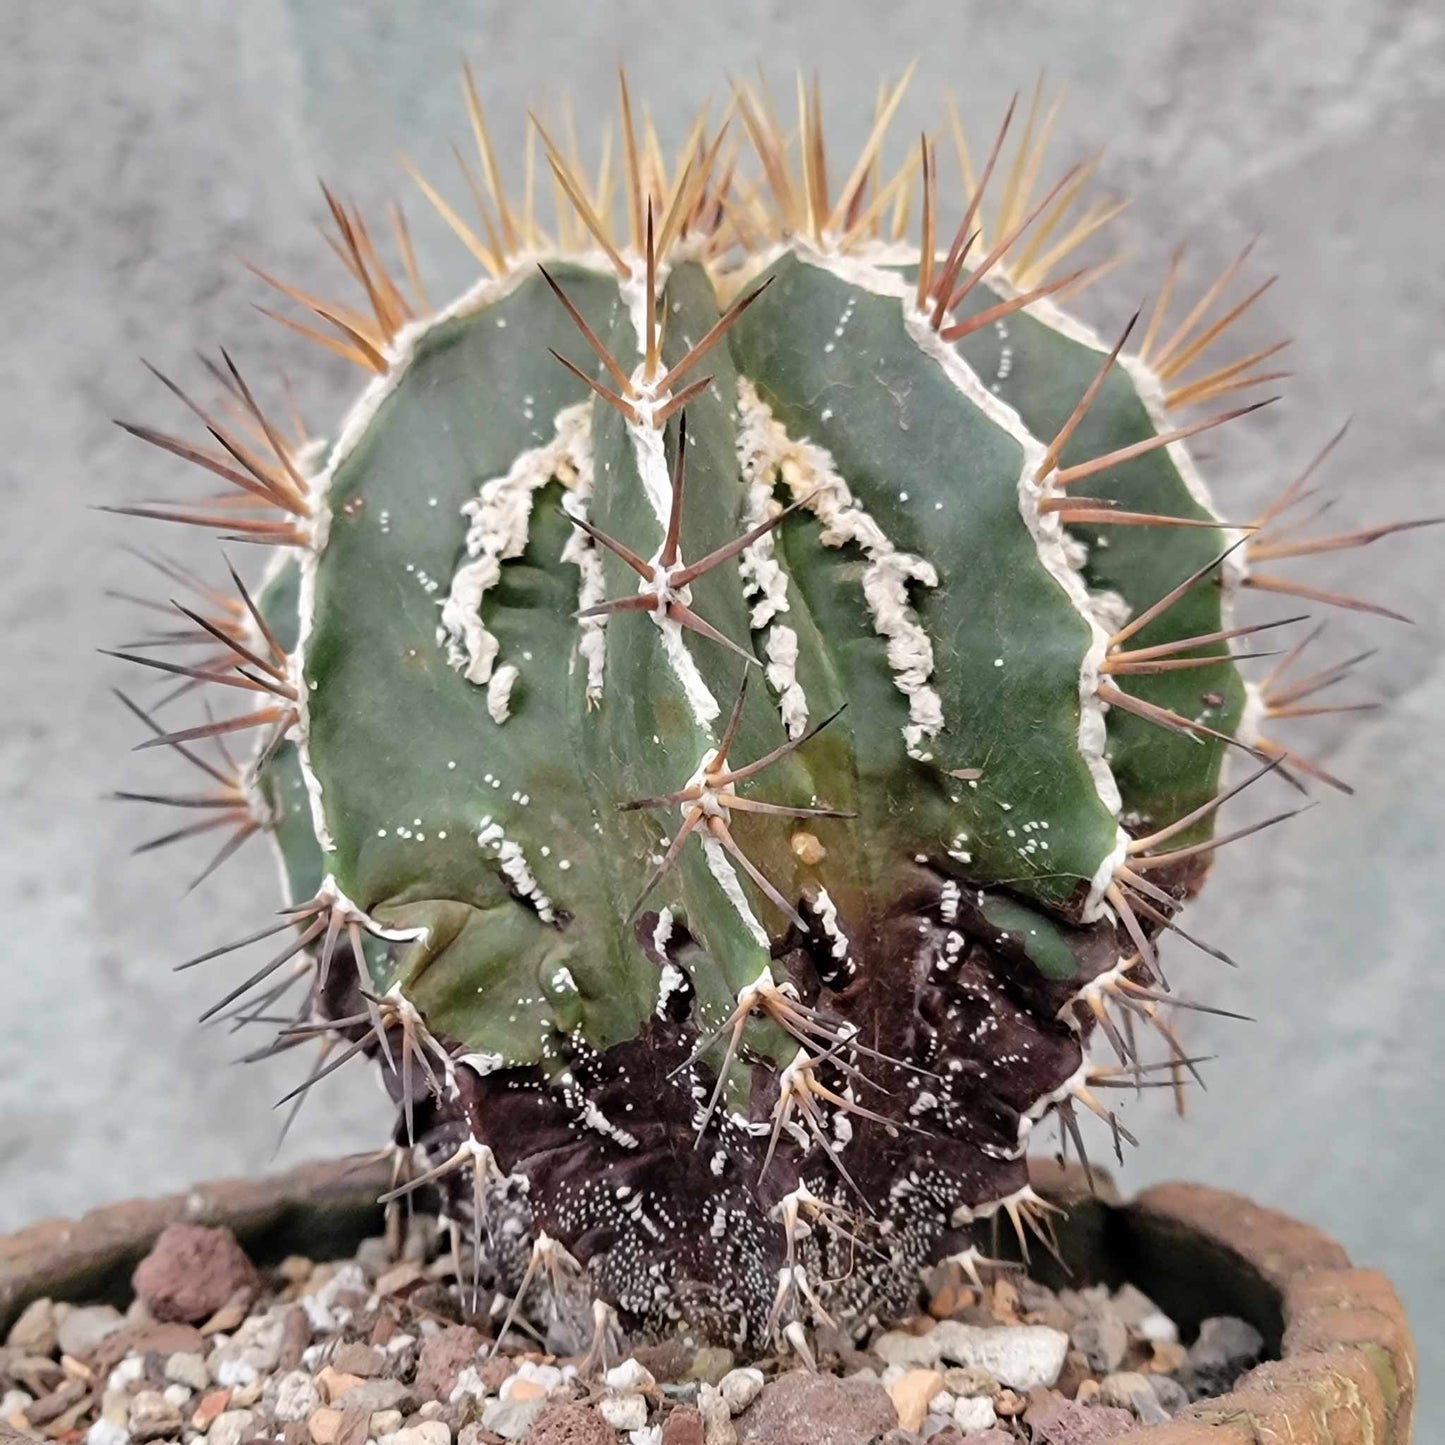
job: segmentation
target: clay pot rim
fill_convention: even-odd
[[[1415,1351],[1402,1307],[1389,1281],[1377,1271],[1353,1268],[1343,1248],[1319,1230],[1235,1194],[1201,1185],[1171,1182],[1122,1202],[1106,1177],[1059,1166],[1043,1160],[1033,1162],[1034,1187],[1066,1211],[1059,1228],[1063,1254],[1090,1277],[1115,1284],[1131,1279],[1190,1333],[1207,1313],[1237,1313],[1259,1328],[1276,1359],[1247,1374],[1230,1394],[1193,1405],[1169,1424],[1128,1434],[1131,1445],[1250,1445],[1274,1431],[1303,1445],[1358,1438],[1393,1445],[1409,1442],[1415,1389]],[[382,1228],[377,1196],[390,1185],[389,1170],[373,1155],[308,1165],[277,1175],[204,1184],[174,1196],[106,1205],[73,1220],[46,1220],[0,1238],[0,1334],[34,1298],[124,1301],[131,1274],[164,1227],[174,1221],[228,1226],[258,1263],[272,1263],[293,1252],[319,1259],[339,1257]]]

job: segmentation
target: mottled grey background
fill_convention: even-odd
[[[175,860],[126,857],[144,821],[102,795],[165,770],[124,753],[136,730],[106,693],[118,671],[93,652],[137,625],[102,589],[139,580],[117,546],[145,529],[85,508],[194,481],[113,429],[109,416],[176,420],[138,355],[195,380],[194,348],[226,342],[255,375],[286,366],[322,428],[358,381],[258,317],[243,256],[305,282],[334,275],[314,231],[322,174],[365,204],[406,192],[395,145],[446,176],[448,139],[466,134],[455,71],[462,54],[474,61],[509,153],[527,107],[573,89],[584,133],[609,114],[617,56],[675,137],[701,97],[761,58],[785,86],[796,64],[822,72],[839,138],[856,145],[880,74],[921,58],[898,134],[937,124],[945,85],[980,131],[1042,67],[1071,90],[1063,131],[1071,157],[1104,146],[1103,181],[1135,198],[1119,229],[1135,257],[1086,300],[1089,317],[1112,328],[1152,289],[1179,238],[1194,239],[1189,274],[1197,285],[1258,231],[1257,273],[1283,277],[1241,328],[1244,343],[1296,338],[1287,401],[1210,448],[1224,508],[1245,517],[1349,413],[1356,423],[1329,476],[1344,495],[1336,514],[1366,520],[1441,509],[1440,436],[1445,15],[1425,0],[1219,0],[1038,3],[635,3],[282,0],[12,0],[0,10],[0,175],[6,221],[0,240],[3,713],[4,1044],[0,1052],[0,1224],[271,1164],[276,1117],[268,1107],[294,1071],[232,1067],[238,1043],[192,1022],[234,967],[175,978],[167,964],[251,925],[273,902],[272,868],[259,847],[184,901]],[[1441,829],[1445,822],[1440,538],[1426,534],[1339,558],[1330,575],[1412,612],[1415,628],[1341,615],[1331,626],[1333,654],[1381,644],[1362,681],[1388,710],[1309,734],[1321,756],[1360,786],[1271,838],[1223,859],[1197,924],[1245,962],[1239,974],[1174,950],[1179,983],[1258,1018],[1258,1023],[1189,1022],[1190,1046],[1219,1055],[1188,1121],[1129,1106],[1145,1146],[1123,1171],[1128,1184],[1179,1175],[1237,1188],[1317,1222],[1396,1279],[1410,1306],[1429,1377],[1445,1370],[1445,1257],[1437,1233],[1442,1104]],[[368,1145],[383,1124],[375,1085],[361,1076],[331,1081],[303,1115],[283,1159]],[[413,205],[421,247],[439,293],[469,278],[461,250]],[[210,566],[214,542],[174,535],[174,550]]]

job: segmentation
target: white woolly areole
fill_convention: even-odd
[[[512,884],[517,893],[530,904],[544,923],[552,923],[556,917],[552,901],[541,887],[531,870],[520,844],[508,837],[500,824],[488,817],[482,820],[475,838],[480,848],[493,850],[502,873]]]
[[[822,930],[830,941],[830,950],[834,959],[841,963],[847,960],[849,955],[849,939],[839,923],[837,906],[825,887],[820,887],[814,905]]]
[[[659,957],[666,959],[671,941],[674,925],[674,915],[671,907],[663,906],[658,913],[652,936],[653,947]]]
[[[909,755],[926,759],[922,739],[936,735],[944,725],[941,700],[930,682],[934,660],[931,640],[908,603],[908,582],[937,586],[937,573],[929,562],[896,548],[875,520],[856,501],[826,448],[806,440],[793,440],[746,377],[738,377],[738,453],[744,479],[750,487],[763,486],[769,493],[778,480],[822,522],[821,541],[832,548],[854,542],[868,559],[862,583],[865,601],[876,631],[884,640],[895,683],[909,705],[909,722],[902,730]]]
[[[429,934],[427,926],[408,928],[388,928],[380,923],[345,893],[329,872],[323,879],[315,897],[328,903],[331,911],[340,913],[344,921],[356,923],[367,932],[376,937],[393,942],[425,941]]]
[[[1056,1104],[1074,1095],[1077,1090],[1087,1084],[1089,1065],[1086,1057],[1078,1067],[1059,1087],[1040,1096],[1019,1119],[1018,1136],[1018,1153],[1022,1154],[1027,1148],[1030,1135],[1035,1124],[1046,1116]]]
[[[458,1067],[466,1066],[480,1077],[484,1077],[507,1066],[505,1060],[501,1054],[474,1051],[458,1055],[455,1062]]]
[[[738,565],[745,593],[752,604],[749,621],[752,630],[767,630],[764,642],[767,679],[778,696],[779,713],[790,738],[797,739],[806,729],[809,714],[807,699],[796,677],[799,646],[796,631],[782,624],[774,624],[774,618],[789,610],[787,575],[775,559],[775,535],[771,531],[761,536],[741,552]],[[747,531],[769,519],[776,505],[770,484],[755,481],[749,486],[745,520]]]
[[[503,562],[521,556],[527,544],[535,494],[556,478],[565,487],[590,492],[593,465],[590,432],[592,405],[590,399],[564,408],[556,414],[553,437],[543,445],[521,452],[504,475],[485,481],[476,497],[462,505],[462,513],[470,520],[465,544],[468,560],[456,571],[442,609],[438,640],[446,647],[447,661],[471,682],[485,685],[491,678],[501,644],[482,622],[481,611],[484,595],[500,581]]]
[[[559,253],[519,253],[511,270],[499,278],[484,278],[443,310],[402,327],[383,350],[388,369],[367,385],[342,422],[324,468],[316,475],[310,489],[314,510],[310,525],[310,545],[300,553],[301,577],[296,673],[300,680],[297,724],[293,731],[312,814],[313,831],[323,852],[334,852],[334,840],[326,818],[321,784],[310,757],[309,689],[305,684],[305,662],[315,615],[316,580],[320,557],[325,547],[330,523],[329,492],[338,467],[354,450],[380,408],[409,370],[420,342],[431,330],[452,320],[477,314],[507,297],[536,272],[537,264],[565,259],[570,264],[610,274],[610,263],[597,251],[563,255]]]
[[[962,1204],[955,1208],[951,1217],[951,1222],[955,1228],[974,1222],[991,1218],[1001,1210],[1010,1212],[1019,1206],[1042,1206],[1047,1203],[1030,1184],[1025,1185],[994,1200],[983,1202],[971,1208]]]
[[[510,715],[510,703],[512,690],[519,676],[517,666],[509,663],[495,669],[487,683],[487,705],[489,714],[495,723],[502,724]]]
[[[682,989],[686,982],[685,976],[676,965],[669,961],[664,964],[659,976],[658,992],[655,1013],[658,1018],[665,1017],[668,1004],[673,994]]]
[[[1082,1033],[1083,1029],[1075,1013],[1075,1005],[1082,1003],[1090,1006],[1104,999],[1121,979],[1125,979],[1137,965],[1136,959],[1121,959],[1110,968],[1102,972],[1085,984],[1061,1006],[1056,1015],[1059,1020],[1065,1023],[1076,1033]]]

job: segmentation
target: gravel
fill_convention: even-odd
[[[750,1361],[725,1348],[670,1341],[639,1347],[596,1374],[583,1358],[541,1355],[518,1330],[496,1349],[487,1312],[458,1324],[449,1253],[438,1255],[434,1226],[418,1217],[398,1258],[384,1240],[365,1240],[353,1260],[323,1264],[296,1256],[258,1272],[225,1230],[169,1231],[135,1274],[148,1288],[124,1314],[110,1306],[34,1301],[17,1318],[0,1350],[0,1433],[82,1445],[495,1445],[497,1439],[535,1445],[1045,1445],[1084,1445],[1172,1418],[1191,1400],[1226,1390],[1263,1355],[1261,1335],[1242,1319],[1210,1318],[1187,1350],[1172,1319],[1133,1286],[1058,1290],[1002,1272],[983,1287],[934,1273],[919,1315],[856,1341],[823,1329],[813,1338],[820,1372],[799,1370],[791,1353]],[[177,1259],[204,1258],[206,1279],[188,1282],[175,1277]],[[204,1295],[213,1312],[202,1318],[195,1303]]]

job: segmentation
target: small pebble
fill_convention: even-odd
[[[761,1371],[753,1367],[731,1369],[718,1383],[719,1393],[727,1405],[731,1415],[736,1416],[749,1407],[762,1391],[765,1381]]]
[[[733,1352],[723,1347],[706,1346],[698,1350],[692,1365],[685,1378],[701,1381],[715,1386],[733,1367],[735,1359]]]
[[[205,1391],[210,1387],[211,1379],[204,1359],[199,1353],[182,1352],[170,1355],[166,1361],[163,1372],[166,1380],[184,1385],[195,1391]]]
[[[353,1411],[368,1414],[387,1409],[398,1409],[404,1412],[415,1408],[417,1401],[411,1387],[397,1379],[374,1379],[360,1382],[341,1392],[331,1396],[330,1403],[344,1411]]]
[[[1026,1405],[1026,1400],[1015,1391],[1008,1389],[1002,1389],[992,1397],[992,1403],[997,1414],[1002,1417],[1012,1417],[1022,1413]]]
[[[1109,1374],[1100,1383],[1100,1398],[1103,1404],[1119,1408],[1133,1408],[1133,1396],[1141,1390],[1152,1394],[1147,1377],[1136,1372],[1126,1371]]]
[[[1178,1382],[1167,1375],[1155,1374],[1148,1377],[1151,1388],[1158,1402],[1171,1418],[1189,1403],[1188,1393]]]
[[[22,1355],[49,1356],[55,1352],[58,1341],[58,1324],[55,1303],[47,1297],[31,1301],[16,1319],[6,1338],[6,1346]]]
[[[130,1404],[128,1427],[131,1439],[136,1442],[145,1442],[180,1433],[182,1422],[179,1410],[159,1392],[151,1390],[137,1392]]]
[[[645,1393],[655,1389],[656,1382],[654,1376],[641,1363],[634,1359],[627,1359],[605,1373],[603,1382],[607,1389],[619,1392],[640,1392]]]
[[[1141,1319],[1135,1327],[1140,1337],[1152,1343],[1178,1343],[1178,1328],[1171,1319],[1158,1310],[1154,1310]]]
[[[1243,1372],[1258,1362],[1263,1352],[1263,1338],[1253,1326],[1236,1317],[1220,1316],[1204,1320],[1194,1343],[1189,1350],[1179,1378],[1194,1399],[1226,1392]]]
[[[90,1426],[85,1437],[86,1445],[128,1445],[130,1437],[125,1427],[102,1416]]]
[[[704,1383],[700,1389],[697,1405],[703,1422],[705,1445],[734,1445],[737,1440],[737,1432],[731,1421],[730,1412],[717,1387]]]
[[[0,1396],[0,1421],[9,1421],[11,1417],[17,1415],[34,1402],[34,1397],[25,1391],[17,1388],[11,1388]]]
[[[57,1345],[62,1354],[78,1357],[89,1355],[108,1337],[123,1327],[125,1322],[120,1312],[110,1305],[95,1305],[70,1308],[60,1320],[56,1329]]]
[[[1151,1355],[1147,1365],[1150,1369],[1161,1374],[1174,1374],[1184,1366],[1187,1360],[1187,1352],[1183,1346],[1176,1341],[1158,1341],[1151,1344]]]
[[[1167,1423],[1171,1417],[1169,1412],[1162,1406],[1157,1395],[1152,1388],[1146,1386],[1134,1391],[1131,1397],[1131,1406],[1141,1422],[1147,1425]]]
[[[674,1408],[665,1418],[662,1426],[661,1445],[705,1445],[704,1427],[700,1412],[694,1406],[684,1405]]]
[[[256,1424],[256,1415],[249,1409],[227,1410],[217,1416],[211,1426],[207,1438],[211,1445],[241,1445],[252,1437]]]
[[[1001,1388],[998,1381],[984,1369],[953,1366],[944,1371],[944,1382],[946,1387],[956,1395],[971,1396],[982,1395],[993,1396]]]
[[[940,1321],[925,1335],[916,1336],[897,1331],[887,1333],[874,1343],[873,1350],[887,1363],[932,1367],[942,1360],[983,1369],[1005,1385],[1024,1390],[1040,1386],[1052,1386],[1060,1374],[1069,1345],[1069,1336],[1045,1326],[1024,1325],[987,1328],[951,1320]]]
[[[309,1435],[314,1445],[334,1445],[340,1434],[343,1422],[342,1412],[330,1407],[321,1407],[313,1411],[307,1422]]]
[[[603,1419],[617,1431],[626,1432],[641,1429],[646,1426],[648,1410],[646,1400],[641,1394],[619,1394],[604,1397],[599,1403],[597,1408]]]
[[[412,1426],[401,1429],[385,1437],[385,1445],[451,1445],[452,1436],[451,1427],[441,1420],[427,1420]]]
[[[227,1389],[217,1389],[208,1392],[202,1396],[191,1417],[191,1424],[193,1428],[203,1433],[208,1431],[217,1417],[225,1411],[230,1402],[232,1392]]]
[[[337,1347],[332,1356],[331,1364],[337,1371],[367,1379],[375,1378],[382,1374],[385,1362],[381,1352],[368,1344],[352,1342]]]
[[[1101,1375],[1116,1371],[1124,1360],[1129,1344],[1129,1332],[1123,1321],[1111,1312],[1102,1311],[1087,1316],[1076,1323],[1070,1333],[1071,1342],[1086,1358],[1089,1368]]]
[[[320,1391],[312,1377],[302,1371],[291,1371],[278,1379],[274,1411],[277,1420],[284,1423],[307,1420],[321,1405]]]
[[[483,1406],[482,1423],[485,1428],[507,1440],[521,1439],[546,1404],[545,1398],[530,1400],[487,1400]]]
[[[943,1375],[935,1370],[912,1369],[885,1385],[897,1413],[900,1427],[907,1431],[918,1431],[927,1415],[933,1407],[933,1402],[941,1393],[950,1401],[949,1412],[952,1408],[952,1398],[943,1391]]]
[[[531,1360],[524,1360],[500,1383],[499,1396],[504,1401],[516,1400],[522,1402],[548,1398],[564,1384],[563,1372],[554,1365],[541,1364]]]
[[[993,1400],[986,1397],[961,1397],[954,1402],[953,1423],[964,1432],[987,1430],[996,1423],[997,1416]]]

